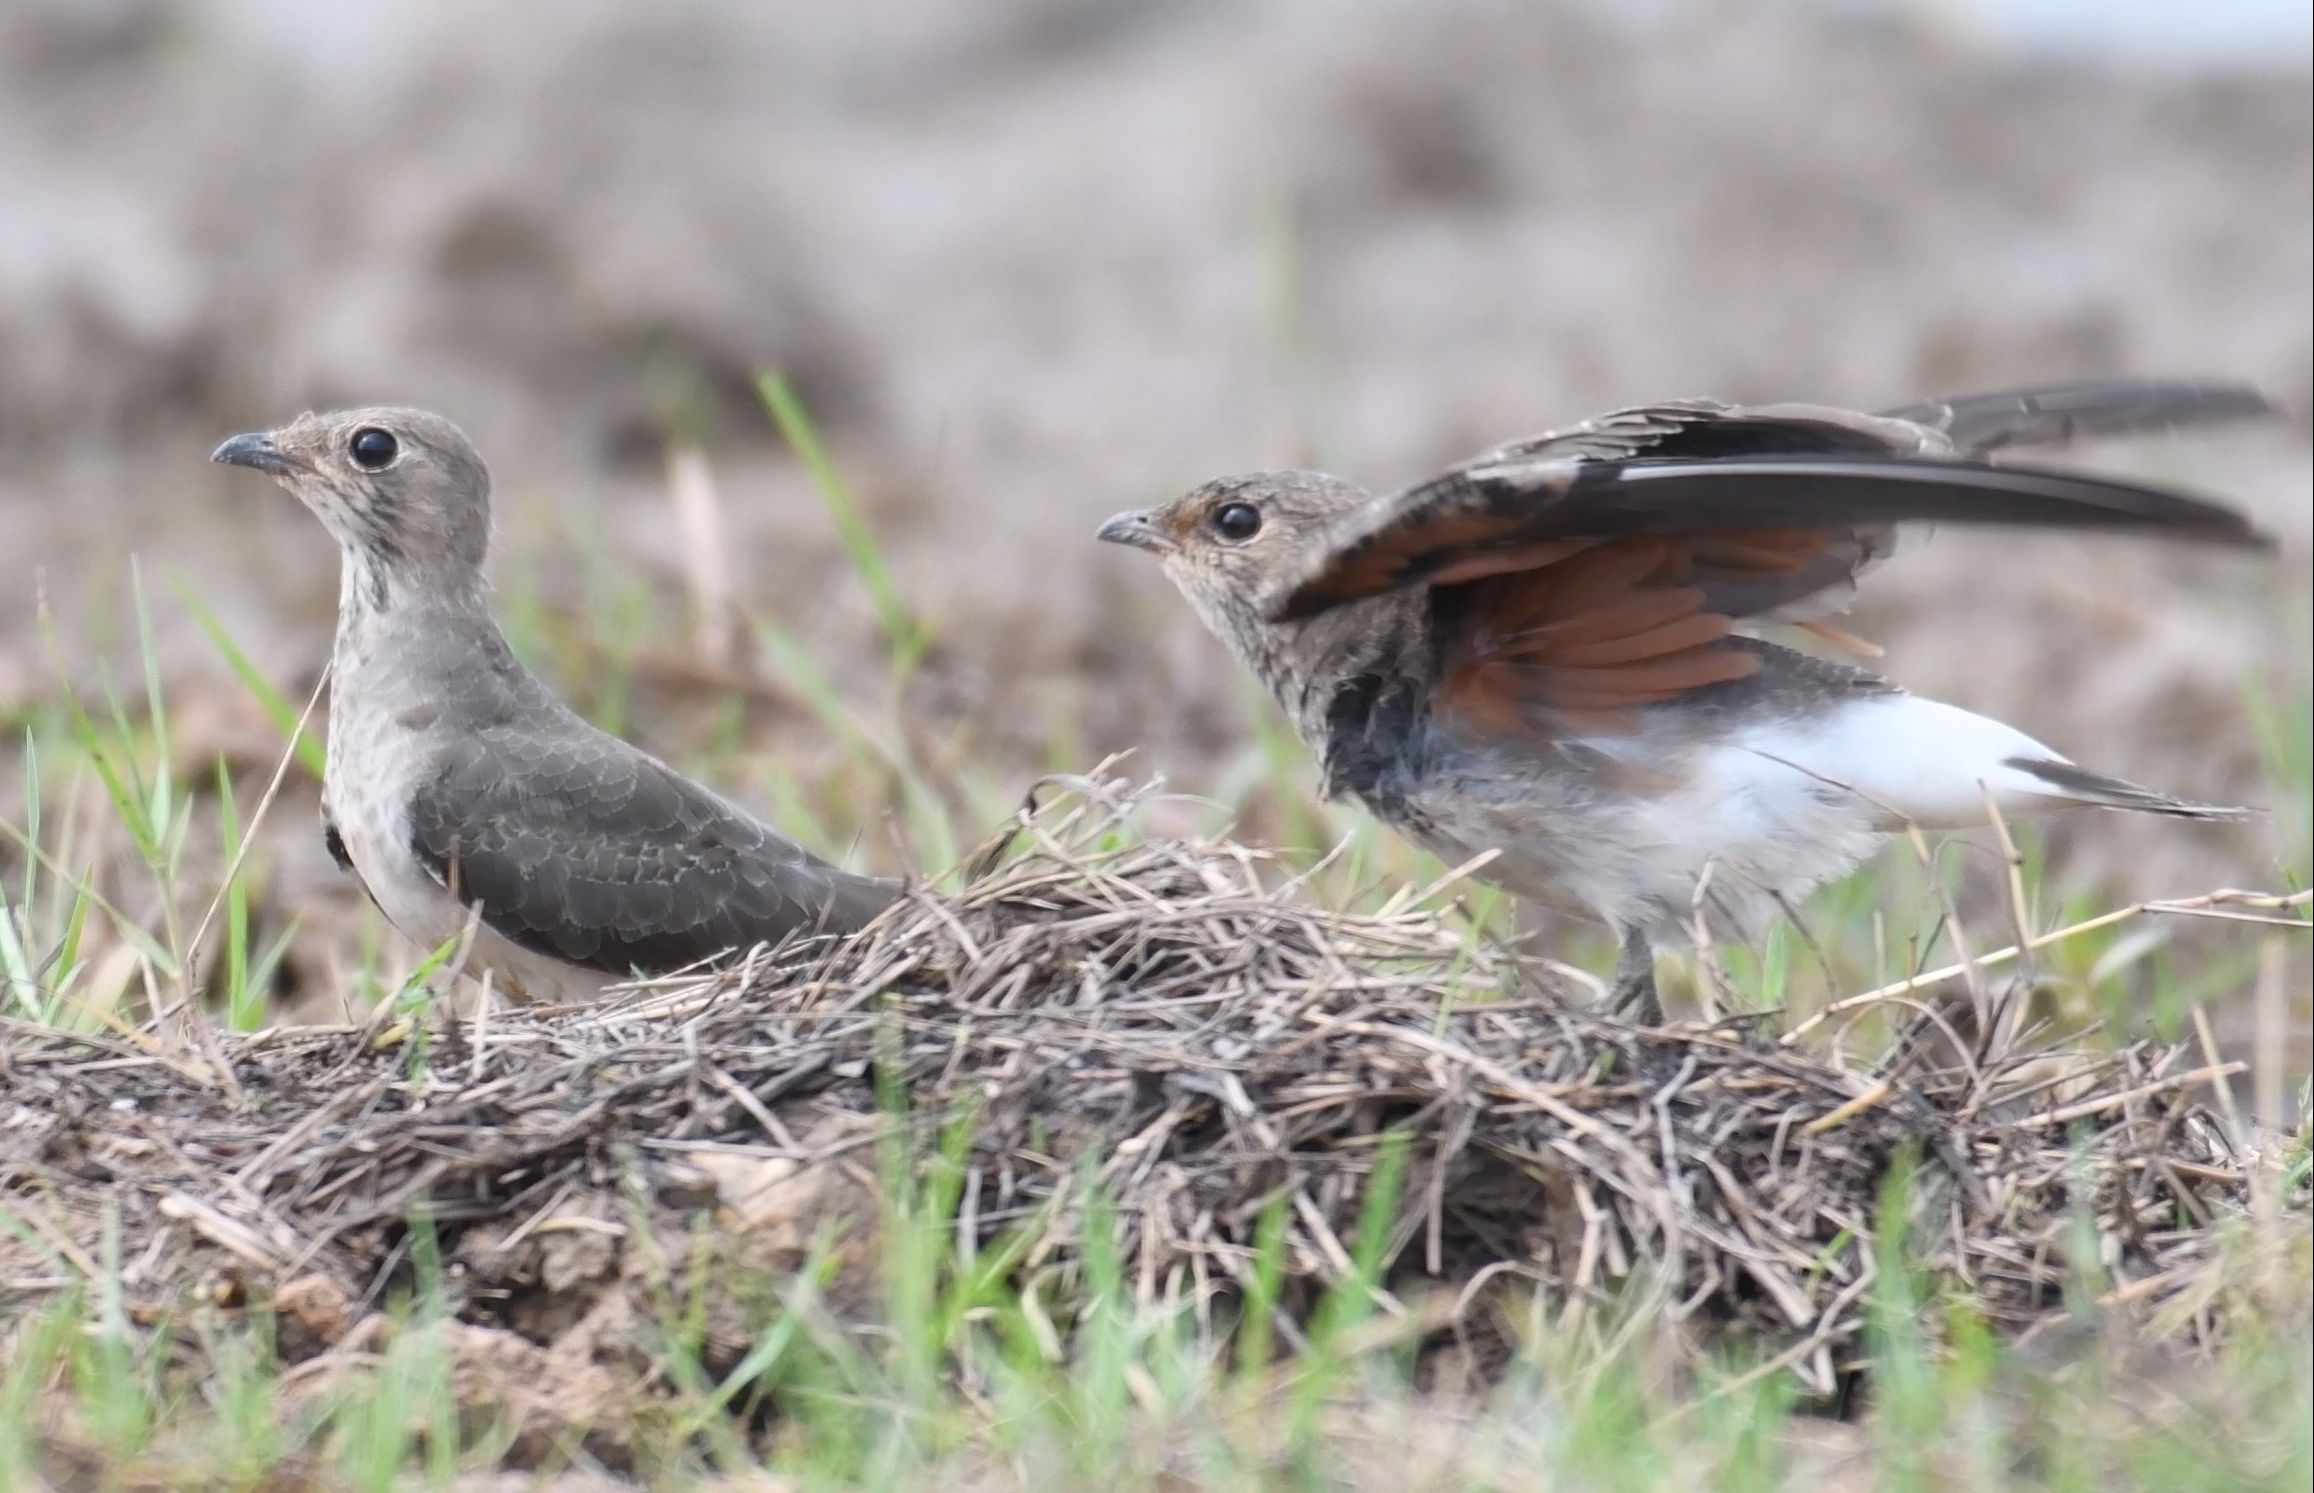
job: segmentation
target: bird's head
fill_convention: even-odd
[[[316,515],[352,561],[379,575],[410,571],[479,573],[489,545],[490,481],[487,469],[469,439],[447,419],[417,409],[377,407],[305,415],[276,430],[233,436],[215,449],[211,460],[268,473]]]
[[[1155,553],[1166,573],[1206,624],[1279,692],[1331,650],[1331,634],[1358,629],[1363,620],[1347,608],[1307,622],[1273,620],[1280,587],[1305,571],[1323,551],[1343,518],[1369,500],[1364,490],[1331,475],[1301,471],[1267,471],[1215,479],[1160,507],[1117,514],[1099,527],[1097,538]]]
[[[1116,514],[1098,529],[1098,539],[1155,553],[1169,577],[1211,626],[1226,636],[1235,627],[1267,626],[1274,590],[1313,559],[1340,520],[1369,496],[1352,484],[1327,474],[1299,471],[1266,471],[1215,479],[1160,507]]]

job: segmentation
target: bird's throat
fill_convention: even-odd
[[[1423,708],[1434,670],[1420,594],[1393,594],[1337,608],[1298,623],[1266,623],[1248,634],[1244,654],[1323,767],[1327,794],[1351,793],[1370,800],[1399,760],[1422,739]]]

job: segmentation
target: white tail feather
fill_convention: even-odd
[[[1930,829],[1959,829],[1985,823],[1987,790],[2003,813],[2029,814],[2069,807],[2094,806],[2201,819],[2238,818],[2248,811],[2187,801],[2082,769],[2060,754],[2002,722],[1939,702],[1899,692],[1853,701],[1824,716],[1760,726],[1744,734],[1743,746],[1830,784],[1847,787],[1881,811]]]

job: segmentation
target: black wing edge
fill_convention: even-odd
[[[1718,459],[1700,462],[1643,460],[1605,465],[1579,476],[1565,497],[1542,511],[1527,538],[1654,534],[1923,522],[2138,532],[2184,541],[2256,549],[2272,548],[2274,541],[2238,510],[2164,487],[2056,468],[1905,457],[1869,458],[1791,456]]]

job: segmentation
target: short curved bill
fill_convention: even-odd
[[[1178,547],[1173,540],[1157,528],[1149,510],[1133,510],[1114,515],[1100,526],[1095,536],[1099,541],[1119,544],[1159,554],[1169,553]]]

